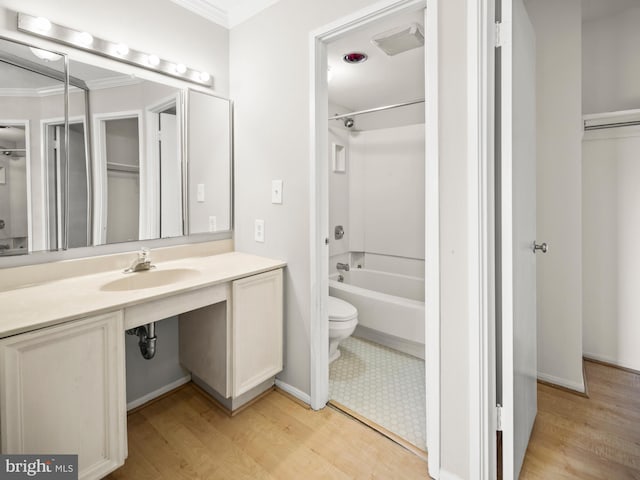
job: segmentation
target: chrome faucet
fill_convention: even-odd
[[[342,270],[346,272],[350,270],[350,268],[349,264],[345,263],[342,263],[338,262],[336,266],[337,270]]]
[[[125,269],[123,273],[129,273],[150,270],[151,268],[155,268],[155,266],[151,264],[150,250],[146,248],[141,248],[136,259],[132,263],[129,268]]]

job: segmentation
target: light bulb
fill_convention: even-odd
[[[36,30],[43,32],[47,32],[51,30],[52,26],[51,22],[46,18],[42,17],[37,17],[34,22],[34,26]]]
[[[202,82],[208,82],[210,79],[211,78],[209,73],[207,72],[200,72],[199,77]]]
[[[123,56],[127,55],[129,52],[129,48],[126,44],[122,43],[118,44],[117,44],[115,48],[115,51],[118,55]]]
[[[92,35],[90,33],[86,32],[82,32],[77,34],[76,38],[78,43],[84,46],[89,46],[93,43],[94,39]]]
[[[176,72],[180,74],[184,74],[185,73],[187,69],[185,65],[180,63],[181,64],[176,64],[175,67]]]
[[[156,55],[152,54],[150,55],[149,55],[147,59],[149,64],[153,66],[158,66],[160,63],[160,58]]]

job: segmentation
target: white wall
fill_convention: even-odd
[[[640,338],[640,298],[637,287],[640,283],[640,251],[638,247],[640,242],[640,171],[638,156],[640,150],[640,127],[629,127],[586,132],[583,147],[583,193],[584,329],[584,352],[586,356],[640,371],[640,350],[637,343]]]
[[[640,42],[640,5],[612,16],[583,23],[583,48],[582,52],[583,66],[583,113],[598,113],[640,108],[640,63],[638,59],[638,46]]]
[[[351,164],[353,159],[348,130],[334,122],[329,124],[329,215],[329,227],[330,241],[329,245],[330,271],[334,270],[332,265],[339,260],[333,258],[338,255],[344,255],[350,251],[350,240],[352,235],[349,209],[350,205],[350,190]],[[334,144],[343,147],[346,158],[346,172],[335,172],[333,168],[332,151]],[[337,240],[334,235],[334,228],[339,225],[344,227],[344,238]]]
[[[469,277],[470,273],[469,242],[477,242],[469,231],[468,218],[475,212],[470,212],[467,185],[469,167],[467,157],[467,122],[461,120],[468,118],[467,91],[467,3],[463,0],[444,0],[439,2],[439,53],[438,73],[439,91],[438,106],[439,110],[440,198],[440,261],[441,384],[441,461],[443,469],[451,475],[446,478],[474,479],[478,472],[470,472],[470,458],[472,454],[469,446],[471,399],[477,392],[470,392],[469,319],[475,317],[477,305],[469,305]]]
[[[582,361],[582,259],[581,190],[582,86],[581,4],[580,0],[529,0],[526,5],[536,32],[537,50],[537,241],[549,243],[549,253],[537,256],[538,377],[577,390],[583,390]]]
[[[350,216],[352,220],[351,250],[388,256],[424,260],[425,236],[425,135],[424,124],[350,133]]]

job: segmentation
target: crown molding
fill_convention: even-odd
[[[123,75],[121,76],[111,77],[100,79],[86,81],[86,84],[90,91],[104,89],[127,86],[143,83],[145,81],[138,77],[130,75]]]
[[[229,29],[228,14],[226,10],[215,5],[211,2],[206,0],[170,0],[174,3],[208,20]]]
[[[0,97],[31,97],[38,98],[64,94],[64,85],[55,85],[55,86],[36,88],[0,88]],[[119,87],[128,86],[142,83],[145,80],[128,75],[124,75],[110,78],[94,80],[86,82],[88,87],[91,91]],[[81,92],[82,89],[69,85],[69,93]]]
[[[242,23],[255,15],[271,6],[280,0],[243,0],[245,1],[235,3],[228,11],[228,20],[229,28],[232,28]]]
[[[192,12],[228,29],[235,27],[263,10],[278,2],[280,0],[170,0],[174,3]]]

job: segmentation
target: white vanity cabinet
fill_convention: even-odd
[[[231,332],[233,377],[233,396],[238,397],[281,371],[283,367],[283,306],[282,269],[272,271],[234,281],[232,285],[232,327]]]
[[[116,312],[82,319],[5,338],[0,341],[0,409],[1,451],[6,454],[79,454],[79,479],[101,478],[123,464],[127,454],[124,356],[124,328],[122,312]]]
[[[237,398],[280,372],[283,367],[283,311],[282,268],[231,281],[226,294],[226,302],[211,305],[180,315],[180,363],[223,398]]]

